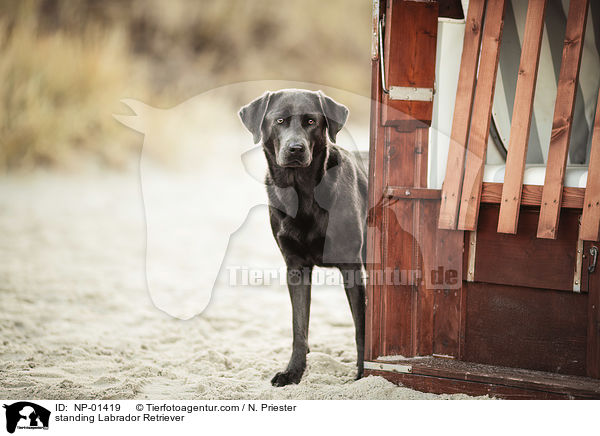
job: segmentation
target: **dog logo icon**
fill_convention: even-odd
[[[17,402],[10,405],[2,405],[6,410],[6,428],[9,433],[14,433],[16,429],[48,429],[50,416],[51,412],[45,408],[34,403],[22,401],[24,402]]]

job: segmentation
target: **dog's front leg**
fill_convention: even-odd
[[[273,386],[283,386],[294,383],[295,384],[299,383],[301,379],[306,366],[306,357],[308,350],[308,331],[311,296],[311,279],[312,267],[296,268],[292,268],[288,266],[287,275],[287,281],[292,305],[293,319],[293,349],[291,358],[285,371],[279,372],[275,375],[271,381]]]
[[[346,294],[350,305],[355,327],[355,335],[357,350],[357,373],[356,380],[360,379],[363,375],[364,369],[364,354],[365,332],[365,286],[362,277],[362,270],[360,266],[356,266],[355,269],[342,269]]]

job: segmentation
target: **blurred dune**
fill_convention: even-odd
[[[6,0],[0,6],[0,171],[25,171],[41,167],[80,169],[90,166],[117,168],[128,166],[139,153],[139,136],[116,123],[111,114],[124,111],[119,101],[124,98],[136,98],[158,107],[171,107],[193,96],[219,86],[239,82],[270,79],[296,80],[343,89],[366,97],[369,91],[370,2],[357,0],[319,2],[315,0],[282,2],[267,0],[176,0],[167,2],[156,0],[110,1],[76,0]],[[221,104],[231,111],[255,96],[237,89]],[[156,150],[156,160],[165,158],[164,151]]]

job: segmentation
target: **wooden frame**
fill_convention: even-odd
[[[414,388],[432,392],[486,394],[507,398],[600,398],[600,278],[589,269],[593,260],[589,250],[597,246],[600,227],[600,177],[591,177],[600,171],[600,115],[596,117],[587,188],[566,188],[559,174],[558,216],[563,227],[554,226],[553,236],[538,238],[542,209],[555,213],[545,203],[553,188],[522,184],[541,32],[541,19],[547,0],[530,0],[526,34],[515,109],[522,119],[515,121],[505,184],[481,182],[502,25],[505,0],[471,0],[468,12],[446,175],[442,190],[427,188],[428,129],[432,105],[403,104],[401,117],[386,105],[389,101],[382,90],[377,43],[372,56],[372,89],[369,203],[367,249],[366,374],[375,374]],[[389,0],[375,3],[373,19],[375,37],[379,20],[386,17],[386,52],[395,51],[389,43],[422,51],[410,60],[389,57],[385,66],[389,76],[388,86],[403,86],[422,72],[428,81],[435,64],[435,47],[430,42],[435,33],[433,16],[443,9],[441,1]],[[571,0],[569,37],[580,35],[581,16],[586,0]],[[393,282],[379,281],[382,270],[415,272],[415,279]],[[570,85],[563,79],[556,113],[568,113]],[[564,58],[577,60],[578,41],[565,44]],[[558,129],[552,138],[558,158],[563,147]],[[560,76],[572,77],[573,66]],[[398,14],[410,8],[415,14]],[[403,32],[396,32],[394,26],[403,26]],[[498,262],[498,254],[504,257],[503,265]],[[480,74],[475,85],[478,61]],[[405,356],[394,361],[390,356]]]

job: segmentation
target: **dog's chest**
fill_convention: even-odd
[[[272,216],[271,224],[273,228],[273,232],[281,249],[284,256],[292,254],[305,260],[317,264],[321,264],[322,262],[325,239],[327,231],[328,213],[317,204],[313,199],[299,198],[298,210],[296,214],[292,216],[283,213],[277,212]]]

